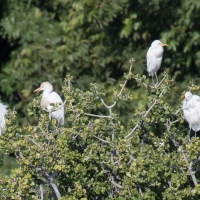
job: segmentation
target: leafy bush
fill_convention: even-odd
[[[40,109],[40,96],[36,98],[29,104],[28,115],[37,117],[38,121],[37,126],[27,125],[26,130],[27,134],[22,135],[20,127],[15,126],[15,113],[10,112],[7,118],[7,132],[0,138],[1,148],[7,152],[14,152],[19,166],[9,176],[1,177],[1,199],[40,199],[45,198],[66,199],[182,199],[196,199],[200,196],[198,183],[199,179],[199,137],[188,140],[187,129],[184,125],[181,108],[174,109],[163,98],[171,90],[173,82],[165,71],[162,75],[162,79],[157,87],[151,86],[145,76],[136,75],[132,74],[133,58],[131,62],[129,73],[124,75],[124,84],[113,89],[113,102],[108,102],[104,89],[97,84],[91,84],[90,91],[84,91],[73,87],[72,77],[66,76],[63,92],[66,102],[65,106],[67,122],[64,126],[60,126],[54,119],[50,121],[48,113]],[[116,113],[118,101],[131,101],[131,95],[125,86],[129,80],[135,80],[139,87],[145,87],[148,92],[149,109],[145,109],[143,105],[138,106],[131,119],[123,125]],[[103,109],[99,108],[98,113],[94,113],[94,107],[100,102]]]

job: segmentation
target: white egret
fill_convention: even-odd
[[[154,86],[154,81],[153,76],[156,76],[157,81],[157,85],[158,83],[157,72],[160,68],[162,60],[163,54],[164,51],[163,46],[167,46],[169,45],[165,44],[158,40],[154,40],[156,41],[153,41],[149,49],[148,50],[146,57],[147,61],[147,70],[149,74],[149,76],[152,76],[152,83]]]
[[[183,102],[182,108],[184,116],[189,125],[190,130],[189,131],[189,135],[190,137],[190,132],[192,128],[195,132],[195,138],[196,136],[196,132],[200,130],[200,97],[196,95],[194,95],[189,91],[185,93],[185,98]]]
[[[1,136],[3,132],[4,133],[6,129],[5,116],[6,115],[8,111],[7,110],[7,106],[2,104],[1,102],[0,105],[0,134]]]
[[[57,93],[53,91],[53,86],[48,82],[43,82],[38,89],[34,90],[34,92],[41,91],[43,91],[41,102],[41,107],[46,107],[47,109],[50,113],[50,117],[54,118],[54,119],[58,120],[58,121],[62,126],[64,123],[64,109],[63,102],[61,98]],[[56,104],[62,108],[59,109],[51,112],[53,106],[50,105],[51,103]],[[59,105],[60,104],[62,105]]]

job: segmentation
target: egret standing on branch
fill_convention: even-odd
[[[50,111],[50,117],[54,118],[54,119],[58,120],[58,121],[62,126],[64,123],[64,109],[63,102],[61,98],[57,93],[53,91],[53,86],[48,82],[43,82],[39,88],[34,91],[35,92],[44,90],[43,91],[41,102],[41,107],[46,107],[48,111],[49,113]],[[56,104],[60,107],[61,107],[59,110],[59,108],[53,111],[51,111],[53,108],[54,107],[50,105],[51,103]]]
[[[5,116],[7,113],[8,112],[6,108],[8,107],[6,106],[1,103],[0,104],[0,134],[1,136],[3,132],[4,133],[6,129]]]
[[[190,132],[192,128],[195,132],[195,138],[196,136],[196,132],[200,130],[200,97],[196,95],[191,95],[193,94],[189,91],[185,93],[185,99],[184,99],[182,108],[183,110],[184,116],[186,120],[189,124],[189,128],[190,128],[189,132],[189,136],[190,136]]]
[[[148,51],[146,56],[147,62],[147,70],[149,74],[149,76],[152,76],[152,83],[154,86],[154,81],[153,76],[156,76],[157,81],[157,85],[158,83],[157,72],[159,69],[161,65],[163,54],[164,51],[163,46],[168,46],[167,44],[163,44],[161,41],[157,40],[153,41]]]

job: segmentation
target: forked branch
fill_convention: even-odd
[[[156,99],[149,109],[148,109],[143,117],[144,118],[145,118],[155,105],[158,101],[158,99]],[[125,136],[125,139],[129,137],[139,126],[139,124],[136,124],[134,128]],[[158,97],[160,98],[165,90],[166,88],[166,86],[165,86]]]

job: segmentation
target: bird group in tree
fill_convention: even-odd
[[[190,137],[190,133],[191,129],[195,131],[195,138],[196,136],[196,132],[200,130],[200,97],[196,95],[191,95],[193,94],[189,91],[185,93],[185,98],[183,102],[182,108],[184,116],[189,125],[189,139]],[[154,81],[153,77],[155,76],[157,81],[156,86],[158,83],[157,72],[160,68],[162,61],[164,49],[162,48],[169,45],[165,44],[158,40],[154,40],[156,41],[153,41],[148,51],[146,56],[147,64],[147,70],[149,74],[149,76],[152,76],[152,83],[154,86]]]
[[[45,109],[49,114],[49,119],[53,118],[56,119],[62,126],[64,123],[64,104],[61,98],[57,93],[53,91],[53,85],[48,82],[44,82],[33,92],[43,91],[42,97],[41,100],[41,107]],[[189,137],[191,129],[195,131],[195,138],[196,136],[196,132],[200,130],[200,97],[196,95],[194,95],[189,91],[185,93],[185,98],[183,102],[182,108],[184,116],[189,125]],[[147,69],[149,76],[152,76],[152,84],[156,86],[157,84],[158,86],[158,80],[157,73],[161,66],[163,55],[164,50],[163,47],[169,45],[163,43],[159,40],[156,40],[152,42],[150,47],[147,52],[146,58],[147,64]],[[5,132],[6,129],[5,116],[7,113],[7,106],[6,106],[1,103],[0,104],[0,135]],[[154,82],[154,75],[156,78],[157,83],[155,85]]]

